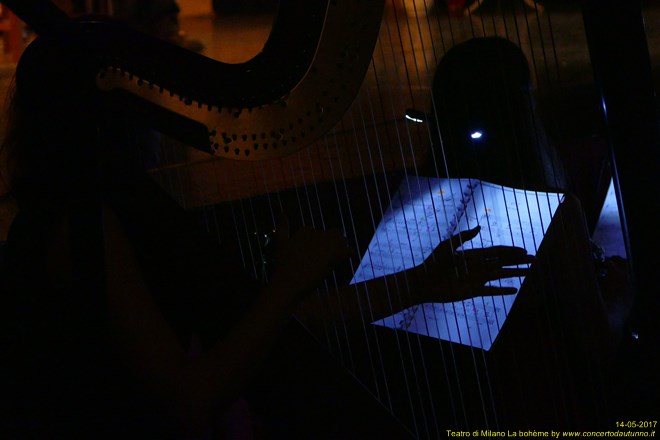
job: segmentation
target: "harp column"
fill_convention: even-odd
[[[613,174],[626,242],[626,246],[634,277],[636,290],[636,303],[631,324],[634,330],[639,329],[639,343],[645,345],[650,350],[658,350],[654,346],[659,334],[658,318],[660,299],[657,286],[659,266],[657,228],[660,199],[657,195],[657,174],[660,169],[660,131],[653,82],[651,63],[640,0],[583,0],[583,15],[595,80],[601,96],[604,115],[607,125]]]

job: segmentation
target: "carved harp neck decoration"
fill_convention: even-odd
[[[35,0],[19,2],[9,0],[7,5],[40,34],[50,36],[89,53],[101,69],[97,78],[99,88],[138,107],[159,108],[203,125],[192,137],[191,130],[182,130],[177,137],[197,148],[220,157],[241,160],[258,160],[284,156],[307,146],[334,126],[352,103],[360,87],[369,64],[380,26],[384,3],[354,0],[320,1],[291,0],[281,2],[270,35],[261,52],[247,62],[236,64],[223,63],[192,52],[109,21],[71,21],[49,2]]]

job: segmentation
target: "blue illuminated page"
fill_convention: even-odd
[[[420,265],[442,241],[460,231],[481,225],[481,233],[471,241],[464,244],[462,249],[479,248],[500,245],[524,247],[530,255],[535,255],[554,215],[563,198],[561,194],[519,190],[472,179],[446,179],[409,176],[402,183],[385,213],[350,283],[356,283],[398,272]],[[486,350],[490,349],[505,321],[515,300],[516,295],[481,297],[449,303],[429,303],[415,306],[378,321],[373,324],[409,331]],[[490,282],[490,285],[520,288],[525,277],[516,277]]]
[[[366,253],[354,275],[352,283],[363,281],[402,271],[422,264],[440,242],[454,234],[460,220],[459,207],[464,204],[464,198],[471,193],[470,186],[479,183],[468,179],[432,179],[423,177],[409,176],[402,183],[392,198],[390,206],[384,213]]]

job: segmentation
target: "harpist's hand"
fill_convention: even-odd
[[[283,224],[278,226],[276,264],[270,285],[280,291],[285,291],[294,296],[306,293],[320,284],[337,264],[348,259],[351,253],[346,240],[340,230],[320,230],[308,228],[303,228],[289,238],[288,225]]]
[[[529,255],[524,248],[504,246],[456,251],[459,247],[479,234],[480,227],[458,233],[441,243],[423,265],[416,269],[420,284],[419,289],[425,301],[446,302],[459,300],[477,296],[511,294],[516,293],[516,288],[488,286],[484,285],[489,281],[510,277],[524,276],[529,269],[523,268],[506,268],[512,266],[528,264],[534,261],[534,257]]]

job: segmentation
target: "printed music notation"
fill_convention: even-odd
[[[401,184],[384,214],[351,282],[355,283],[399,272],[422,264],[442,241],[461,231],[481,226],[480,234],[469,242],[464,243],[461,249],[481,248],[499,245],[524,247],[530,255],[535,255],[558,207],[563,200],[563,194],[520,190],[473,179],[448,179],[408,176]],[[487,350],[492,346],[514,303],[516,295],[479,297],[450,303],[429,303],[415,306],[373,323]],[[521,288],[524,276],[493,281],[488,285]]]

